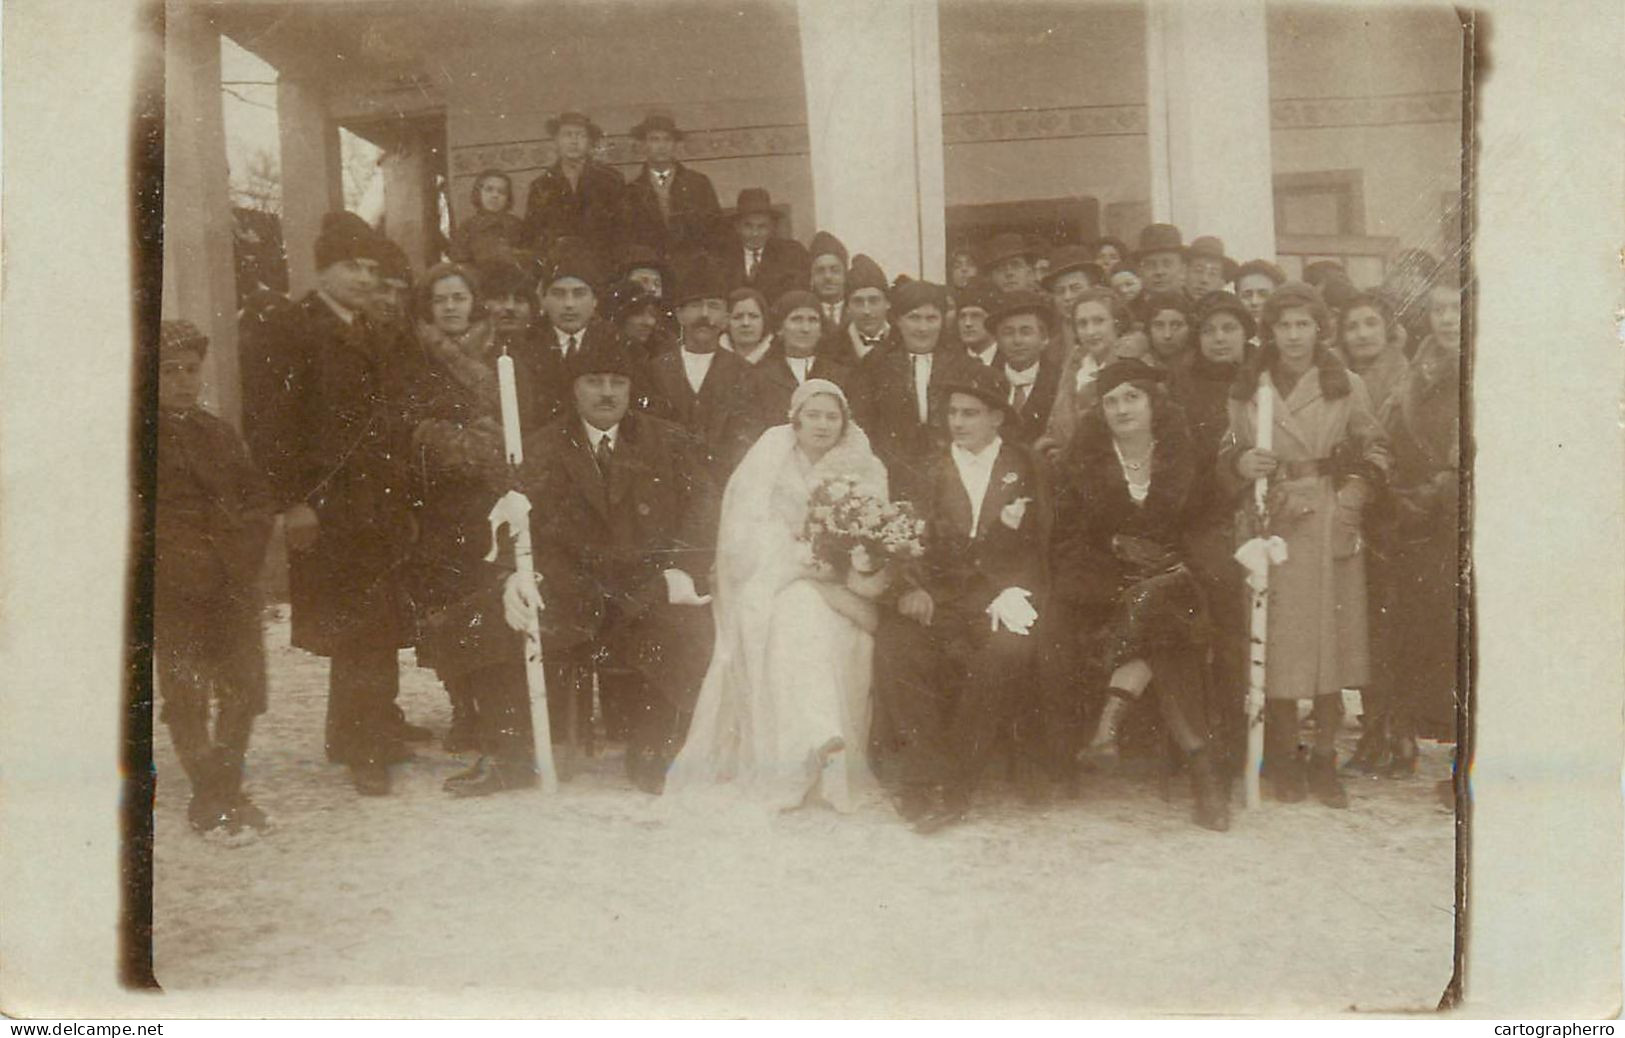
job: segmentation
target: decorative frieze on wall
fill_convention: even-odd
[[[1399,125],[1455,122],[1461,117],[1461,93],[1454,91],[1372,97],[1338,98],[1276,99],[1271,102],[1271,124],[1274,129],[1303,129]]]
[[[1116,105],[953,113],[943,116],[943,141],[949,145],[1031,140],[1143,135],[1147,132],[1147,110],[1145,105]],[[1359,98],[1288,98],[1271,101],[1271,125],[1280,130],[1399,125],[1455,122],[1460,116],[1461,95],[1455,91]],[[711,160],[805,155],[809,152],[808,131],[803,123],[690,131],[678,150],[684,161],[699,163]],[[516,173],[541,169],[555,160],[554,148],[550,139],[455,146],[450,154],[453,177],[472,177],[482,169],[493,167]],[[599,160],[631,172],[641,163],[641,153],[632,137],[620,135],[603,137],[596,151]]]

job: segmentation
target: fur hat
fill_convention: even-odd
[[[890,296],[891,310],[896,316],[901,317],[923,306],[934,306],[945,315],[948,311],[947,300],[947,292],[945,286],[918,279],[901,283],[894,288]]]
[[[182,352],[196,352],[200,357],[206,355],[210,339],[192,322],[182,319],[161,321],[159,341],[159,355],[163,357]]]
[[[670,283],[673,279],[673,270],[654,248],[640,243],[634,243],[625,249],[619,273],[620,279],[625,279],[636,269],[652,269],[661,274],[664,289],[668,292],[672,289]]]
[[[394,241],[381,235],[376,238],[377,256],[380,266],[379,277],[386,280],[396,280],[409,283],[412,279],[411,266],[405,253]]]
[[[678,308],[694,300],[713,299],[726,300],[730,290],[725,274],[708,253],[701,252],[686,261],[676,272],[676,284],[669,292],[672,304]]]
[[[843,243],[830,232],[819,230],[812,239],[808,251],[810,260],[814,260],[823,255],[833,255],[839,258],[844,269],[849,264],[849,254]]]
[[[870,288],[880,289],[885,294],[889,289],[889,284],[881,267],[866,254],[858,253],[851,261],[846,281],[846,291],[848,296],[861,289]]]
[[[604,336],[571,354],[566,363],[566,369],[571,383],[582,376],[606,373],[620,374],[635,380],[642,374],[635,360],[619,334]]]
[[[322,218],[320,231],[314,245],[315,267],[319,272],[336,263],[348,260],[364,259],[380,262],[381,258],[377,235],[367,223],[352,212],[340,210],[327,212]]]
[[[595,252],[587,242],[578,238],[565,237],[558,240],[548,259],[539,287],[543,291],[562,278],[573,277],[580,279],[596,290],[602,278],[602,271]]]
[[[534,293],[535,285],[531,274],[519,263],[509,258],[495,258],[479,265],[474,269],[486,299],[498,299],[510,295],[528,298]]]

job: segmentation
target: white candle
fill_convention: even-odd
[[[510,464],[519,465],[523,460],[523,454],[514,363],[510,355],[504,354],[497,359],[500,400],[506,457]]]
[[[1257,427],[1254,446],[1261,451],[1271,451],[1273,440],[1273,385],[1269,372],[1261,372],[1255,398]],[[1255,489],[1259,510],[1263,511],[1267,490],[1267,478],[1261,477],[1256,481]]]

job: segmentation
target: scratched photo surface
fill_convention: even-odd
[[[1472,291],[1463,200],[1472,137],[1474,18],[1448,6],[1009,2],[275,3],[170,4],[165,22],[162,333],[148,347],[156,378],[151,971],[166,992],[503,991],[524,1011],[646,1015],[1273,1014],[1429,1011],[1458,997],[1458,761],[1468,738],[1462,470]]]

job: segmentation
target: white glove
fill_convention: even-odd
[[[667,587],[668,603],[675,605],[696,605],[701,606],[709,604],[712,600],[710,595],[699,596],[691,575],[679,569],[667,569],[662,572]]]
[[[526,579],[522,574],[515,572],[510,575],[506,582],[502,597],[505,621],[514,631],[525,632],[531,630],[537,622],[537,615],[545,608],[540,591],[537,578]]]
[[[1018,587],[1004,588],[985,610],[991,619],[991,629],[997,631],[1000,626],[1017,635],[1028,635],[1038,615],[1030,601],[1031,591]]]

